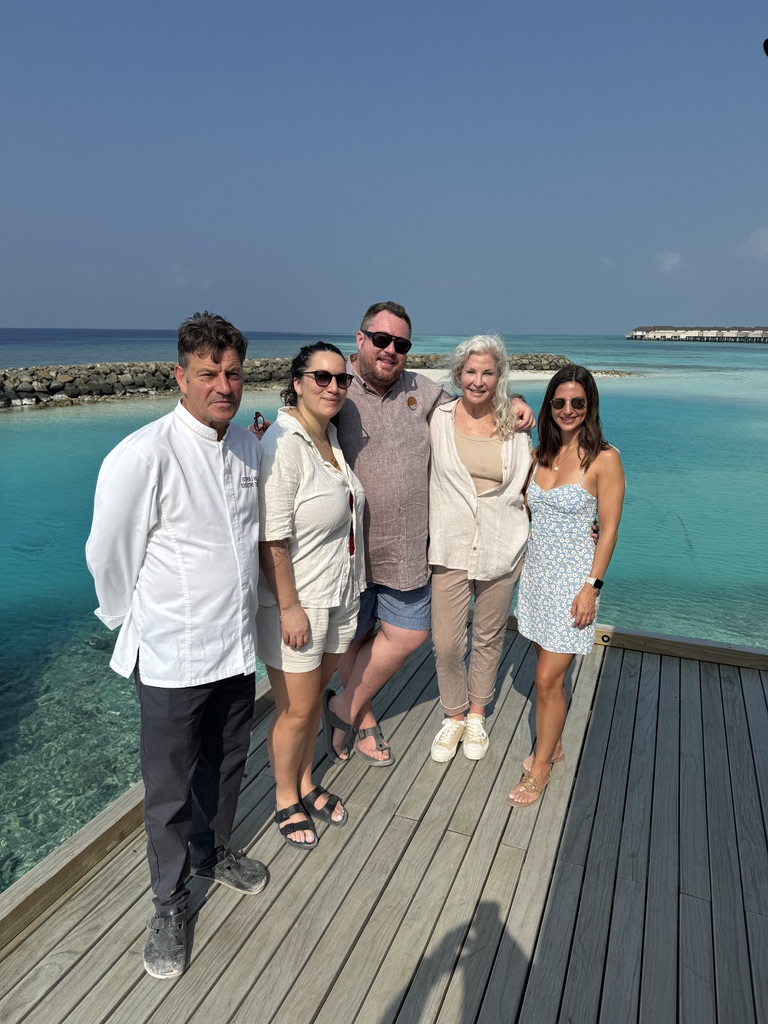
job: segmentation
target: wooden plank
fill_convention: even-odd
[[[424,956],[399,1012],[398,1022],[413,1022],[436,1019],[452,969],[471,923],[472,912],[477,904],[493,864],[495,854],[510,811],[505,799],[508,781],[504,773],[488,771],[487,780],[495,779],[492,784],[486,785],[483,809],[465,859],[459,870]],[[472,775],[474,781],[491,754],[473,766]],[[473,796],[468,785],[462,803],[469,802]]]
[[[581,898],[560,1013],[565,1020],[596,1020],[598,1014],[618,861],[637,696],[637,681],[633,672],[628,678],[620,677],[614,713],[588,857],[585,867]],[[620,652],[609,651],[614,656]]]
[[[512,903],[524,858],[523,851],[501,845],[498,849],[480,902],[473,917],[469,934],[463,945],[456,965],[453,970],[437,1019],[440,1024],[464,1024],[475,1019],[485,993],[486,981],[490,974],[498,947],[505,932],[505,920]]]
[[[421,959],[442,906],[453,886],[469,845],[467,836],[447,831],[422,884],[410,905],[355,1019],[356,1024],[389,1024],[396,1019],[417,965]]]
[[[644,652],[681,657],[707,662],[747,667],[758,669],[768,669],[768,649],[758,648],[685,637],[622,629],[598,624],[596,628],[595,643],[603,645]]]
[[[431,802],[398,871],[371,914],[359,939],[352,949],[329,996],[320,1011],[316,1021],[344,1024],[353,1020],[367,997],[368,991],[410,904],[415,898],[430,863],[442,841],[447,823],[444,806],[453,806],[461,800],[469,773],[453,771],[435,778],[440,787],[440,798]],[[277,1020],[293,1020],[282,1007]],[[425,738],[431,726],[426,721],[422,730]]]
[[[718,666],[701,664],[702,701],[708,816],[708,839],[712,883],[713,941],[718,1016],[720,1020],[751,1024],[755,1021],[749,964],[743,901],[732,802],[731,773],[728,758]]]
[[[661,664],[659,706],[651,827],[643,962],[640,995],[639,1024],[656,1024],[660,1021],[674,1020],[677,1010],[677,958],[670,953],[677,948],[678,932],[679,784],[679,690],[680,664],[678,659],[664,657]]]
[[[768,918],[763,916],[747,912],[747,921],[748,937],[757,1022],[763,1022],[768,1021],[768,972],[765,966],[768,962]]]
[[[28,941],[19,943],[5,958],[0,969],[0,998],[10,989],[23,983],[23,979],[77,926],[80,921],[105,899],[124,878],[145,864],[145,843],[142,837],[124,845],[109,861],[110,871],[94,871],[92,878],[74,891],[70,898],[63,901],[54,914],[46,914],[33,931],[25,933]]]
[[[570,807],[558,859],[585,866],[593,827],[595,810],[599,792],[619,684],[622,656],[621,650],[608,649],[605,654],[596,696]]]
[[[732,796],[738,846],[738,855],[745,910],[768,917],[768,845],[761,809],[746,713],[738,669],[723,665],[720,670],[721,686],[729,766],[732,780]]]
[[[424,828],[416,832],[416,822],[396,816],[389,827],[409,828],[412,837],[389,883],[383,891],[356,893],[348,909],[346,901],[334,918],[334,941],[319,946],[301,976],[301,984],[294,987],[282,1004],[274,1019],[274,1024],[308,1024],[312,1021],[332,1020],[344,1024],[354,1019],[393,937],[421,884],[444,834],[440,828]],[[317,994],[312,1000],[307,1000],[307,991]]]
[[[639,1003],[640,967],[642,960],[642,948],[645,894],[645,883],[635,878],[618,876],[616,885],[610,933],[604,971],[604,984],[598,1020],[603,1024],[613,1024],[624,1021],[633,1021],[637,1019]]]
[[[551,890],[533,960],[524,993],[518,1024],[538,1024],[557,1021],[566,968],[570,954],[573,929],[575,925],[583,874],[581,865],[558,859]],[[507,1024],[515,1018],[505,1000],[503,988],[496,986],[483,1003],[477,1024]]]
[[[617,873],[619,877],[642,882],[645,887],[650,827],[650,815],[657,718],[660,662],[656,657],[642,655],[638,652],[626,651],[622,663],[622,676],[618,700],[622,700],[622,693],[632,693],[633,686],[637,692],[636,714],[632,739],[626,800]]]
[[[313,894],[264,969],[252,977],[250,990],[231,1020],[233,1024],[271,1021],[291,991],[301,991],[305,1001],[307,992],[305,969],[317,950],[343,957],[344,941],[338,942],[340,936],[359,933],[372,904],[388,883],[416,826],[406,819],[395,817],[381,836],[359,874],[355,877],[341,858]],[[318,997],[318,989],[310,989]]]
[[[680,891],[702,900],[709,900],[711,892],[706,826],[707,812],[699,662],[686,659],[681,661],[680,714]]]
[[[566,811],[571,798],[583,738],[603,657],[602,651],[593,651],[581,664],[563,736],[564,748],[569,752],[567,760],[553,769],[553,779],[538,807],[534,823],[516,830],[513,821],[531,822],[535,809],[514,809],[503,840],[513,846],[525,835],[528,849],[500,947],[488,984],[483,1013],[491,1020],[495,1014],[508,1014],[498,1019],[509,1020],[516,1016],[522,1002],[527,978],[552,877]]]
[[[121,954],[128,936],[135,933],[140,914],[139,905],[142,894],[140,881],[143,871],[138,867],[129,874],[63,938],[51,952],[44,957],[24,979],[23,983],[9,993],[0,1003],[0,1018],[4,1024],[15,1024],[33,1014],[36,1024],[47,1024],[67,1020],[77,1007],[93,973],[105,974]],[[94,947],[100,948],[103,954],[99,957],[88,955]]]
[[[679,1024],[716,1024],[717,1020],[712,939],[712,909],[709,901],[693,898],[682,892],[680,899],[679,990]]]
[[[741,669],[743,695],[750,738],[750,743],[763,820],[768,822],[768,673],[762,674],[750,669]]]

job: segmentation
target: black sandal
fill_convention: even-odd
[[[355,725],[345,722],[331,711],[329,705],[330,698],[335,695],[333,690],[326,689],[323,695],[322,717],[324,737],[327,755],[333,763],[345,764],[351,754],[356,733]],[[342,758],[334,750],[332,742],[334,727],[343,730],[345,734],[340,753],[346,753],[348,757]]]
[[[339,819],[334,819],[332,814],[341,802],[341,798],[331,793],[322,786],[318,785],[301,799],[301,803],[304,809],[309,815],[336,827],[340,827],[346,824],[348,817],[347,809],[343,807],[343,816]],[[317,800],[324,795],[328,797],[326,803],[318,809],[315,805]]]
[[[282,825],[287,819],[296,814],[307,814],[300,802],[280,810],[276,810],[274,820],[282,837],[288,845],[300,850],[307,850],[314,849],[318,843],[318,838],[316,834],[310,817],[306,817],[306,824],[299,822]],[[289,837],[297,831],[312,831],[314,839],[310,842],[294,840]]]

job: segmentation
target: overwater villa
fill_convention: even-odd
[[[624,336],[629,340],[659,340],[705,342],[768,343],[768,327],[684,327],[662,326],[644,326],[635,328]]]

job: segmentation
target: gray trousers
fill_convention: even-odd
[[[191,868],[209,867],[227,854],[249,744],[254,704],[255,674],[239,675],[195,687],[167,688],[142,684],[138,666],[134,672],[141,716],[141,765],[145,791],[144,821],[148,839],[147,852],[156,913],[164,915],[186,906],[189,895],[185,882]]]

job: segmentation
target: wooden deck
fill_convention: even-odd
[[[768,1016],[768,655],[603,631],[605,642],[573,668],[564,745],[567,756],[536,808],[512,810],[504,800],[531,745],[534,656],[529,644],[513,632],[508,633],[486,759],[435,764],[428,755],[440,718],[432,654],[425,645],[379,695],[378,711],[398,759],[393,769],[367,768],[358,757],[338,768],[318,754],[321,780],[343,795],[351,814],[348,827],[322,831],[318,849],[306,855],[286,848],[271,822],[273,783],[265,751],[266,719],[255,727],[234,842],[269,864],[271,880],[264,894],[251,898],[193,879],[195,918],[190,965],[184,977],[166,983],[145,976],[141,957],[151,907],[142,831],[135,826],[136,807],[112,815],[112,837],[93,866],[76,842],[0,896],[0,1022],[160,1024],[404,1022],[606,1022],[761,1024]],[[55,899],[67,871],[86,874]]]

